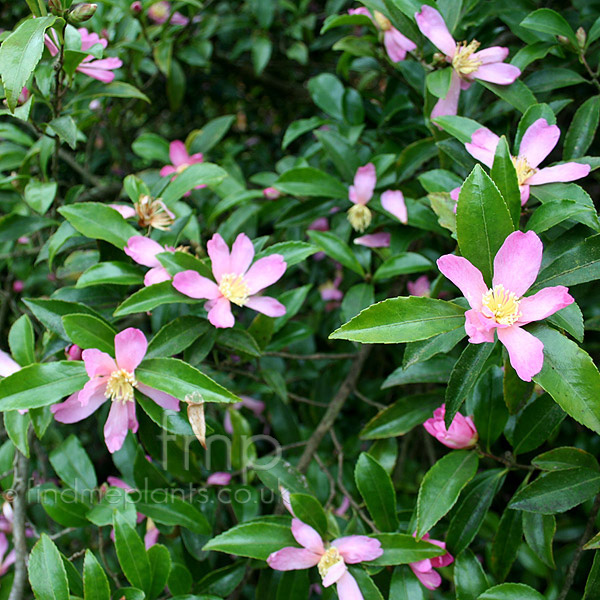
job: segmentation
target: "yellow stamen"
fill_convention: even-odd
[[[190,166],[188,163],[185,163],[180,165],[176,168],[176,172],[179,174],[180,174],[184,171]]]
[[[519,185],[523,185],[530,177],[534,175],[537,170],[529,165],[527,159],[521,156],[515,157],[511,157],[517,173],[518,181]]]
[[[112,372],[108,380],[105,393],[105,397],[110,399],[112,401],[118,401],[123,403],[132,402],[134,399],[134,389],[137,385],[137,382],[134,376],[134,374],[124,369],[119,369],[119,370]]]
[[[219,289],[220,293],[231,302],[239,306],[244,306],[249,297],[250,289],[243,276],[235,273],[228,274],[224,274],[221,278]]]
[[[494,319],[498,324],[507,325],[513,325],[521,316],[519,309],[520,302],[514,292],[510,292],[504,288],[503,284],[499,284],[490,289],[483,295],[482,301],[484,308],[483,313]]]
[[[341,562],[343,562],[343,559],[340,554],[337,548],[331,545],[322,556],[318,564],[318,570],[321,577],[324,578],[332,567]]]
[[[372,218],[371,212],[365,205],[359,204],[355,204],[349,209],[347,217],[353,229],[361,233],[370,225]]]
[[[378,11],[374,11],[374,17],[377,24],[381,29],[383,31],[389,31],[392,27],[390,20]]]
[[[461,76],[466,76],[475,72],[482,65],[482,61],[473,58],[472,54],[476,52],[480,45],[479,41],[473,40],[468,45],[466,41],[457,44],[456,50],[452,61],[452,65],[455,71]]]

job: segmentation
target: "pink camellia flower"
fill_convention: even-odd
[[[169,18],[171,11],[171,6],[170,2],[163,0],[164,1],[155,2],[148,11],[148,15],[150,19],[159,24],[165,23]],[[174,12],[170,19],[170,24],[184,26],[188,25],[189,21],[185,16],[178,12]]]
[[[471,343],[493,342],[495,330],[499,339],[508,351],[511,364],[522,380],[529,381],[543,368],[543,343],[521,327],[529,323],[544,319],[574,302],[565,286],[557,286],[544,288],[532,296],[523,296],[536,280],[541,265],[543,244],[534,231],[525,232],[515,231],[507,237],[494,259],[494,272],[491,290],[486,284],[480,271],[465,258],[453,255],[444,255],[436,262],[440,271],[461,290],[471,308],[465,314],[465,329]]]
[[[7,377],[12,374],[20,370],[21,368],[19,364],[11,358],[11,356],[5,352],[0,350],[0,376]]]
[[[430,287],[430,282],[427,276],[423,275],[413,282],[411,281],[407,282],[407,287],[409,294],[413,296],[426,297],[430,295],[431,288]]]
[[[65,349],[65,353],[67,360],[71,361],[80,360],[82,359],[82,348],[75,344],[71,344]]]
[[[207,247],[216,283],[194,271],[188,270],[176,274],[173,279],[173,286],[182,293],[192,298],[209,300],[204,306],[208,312],[208,319],[216,328],[226,328],[233,327],[235,321],[231,309],[231,303],[241,306],[245,306],[271,317],[278,317],[284,315],[286,311],[284,305],[274,298],[256,295],[260,291],[278,281],[285,272],[287,265],[281,254],[274,254],[261,258],[251,265],[255,252],[251,240],[243,233],[238,235],[230,251],[226,243],[219,234],[214,234]]]
[[[391,238],[391,234],[384,232],[378,232],[380,233],[368,234],[363,236],[355,239],[354,242],[355,244],[360,245],[367,247],[374,248],[381,248],[390,246]]]
[[[539,169],[538,165],[547,157],[557,144],[560,136],[560,129],[555,125],[549,125],[545,119],[541,118],[528,127],[521,140],[517,157],[511,157],[516,170],[520,189],[522,206],[527,202],[530,192],[530,186],[559,182],[570,182],[587,176],[590,171],[590,165],[573,162],[566,163]],[[471,142],[464,145],[467,151],[475,158],[491,168],[500,138],[488,129],[484,127],[477,130],[472,134]]]
[[[268,187],[264,189],[263,190],[263,195],[265,198],[274,200],[280,198],[281,196],[281,192],[275,188],[273,187]]]
[[[440,13],[434,8],[424,4],[419,12],[414,15],[420,31],[445,55],[445,60],[453,65],[450,86],[446,97],[438,100],[431,114],[432,119],[444,115],[457,115],[460,90],[469,88],[472,82],[476,79],[502,85],[512,84],[521,74],[520,70],[514,66],[503,62],[509,54],[508,48],[495,46],[477,52],[480,45],[478,41],[474,40],[469,43],[465,41],[458,43],[453,39]]]
[[[230,407],[234,410],[238,410],[243,407],[249,409],[254,415],[256,417],[260,419],[265,409],[265,404],[264,402],[245,395],[239,395],[242,401],[234,404]],[[234,432],[229,411],[226,411],[225,414],[223,424],[224,429],[228,434],[233,435]]]
[[[8,541],[6,536],[4,533],[0,533],[0,576],[5,575],[11,565],[15,563],[16,556],[14,549],[7,553],[8,547]]]
[[[450,565],[454,560],[453,556],[447,552],[445,554],[437,558],[426,559],[408,564],[413,572],[422,584],[428,589],[433,590],[439,587],[442,581],[440,574],[433,569],[444,567]],[[422,539],[440,547],[444,549],[447,547],[444,542],[430,538],[429,534],[425,534]]]
[[[350,573],[347,568],[347,564],[354,564],[379,558],[383,553],[379,540],[361,535],[356,535],[340,538],[328,544],[324,544],[323,540],[316,530],[294,517],[292,521],[291,530],[294,537],[301,547],[287,547],[273,553],[268,557],[267,562],[271,568],[281,571],[300,570],[317,566],[322,580],[323,587],[327,588],[335,583],[337,587],[337,593],[340,600],[363,600],[363,596],[354,577]]]
[[[113,81],[115,77],[114,71],[122,66],[122,60],[116,57],[110,57],[102,59],[96,59],[90,54],[84,58],[82,62],[77,66],[76,70],[90,77],[98,80],[104,83],[109,83]],[[109,42],[97,34],[82,27],[78,29],[81,37],[81,50],[84,52],[99,43],[105,50]],[[59,41],[55,30],[51,29],[50,34],[46,34],[44,40],[46,46],[52,56],[56,56],[59,51]]]
[[[15,293],[20,293],[24,290],[25,286],[23,281],[21,280],[15,280],[12,285],[12,288]]]
[[[173,175],[172,179],[175,179],[176,176],[186,170],[189,166],[203,162],[203,154],[201,153],[189,154],[184,143],[178,139],[170,143],[169,154],[172,165],[163,166],[160,171],[160,176],[163,177]],[[195,189],[200,189],[206,187],[205,185],[200,185],[195,187]],[[191,193],[191,192],[190,190],[183,195],[188,197]]]
[[[388,55],[392,62],[399,62],[404,60],[407,52],[414,51],[417,47],[415,43],[401,33],[393,26],[388,18],[378,11],[374,11],[373,17],[367,8],[361,7],[362,8],[350,9],[347,12],[352,15],[357,14],[366,16],[372,20],[383,33],[384,42],[384,46]]]
[[[144,280],[144,285],[149,286],[158,283],[170,280],[171,276],[156,257],[158,253],[170,252],[174,252],[175,248],[161,245],[156,241],[144,236],[132,236],[128,241],[123,251],[137,263],[151,268],[146,274]]]
[[[471,417],[465,417],[459,413],[456,414],[449,428],[447,430],[444,422],[445,416],[445,404],[441,404],[443,405],[434,410],[433,417],[425,421],[423,425],[426,431],[440,442],[446,446],[453,449],[466,449],[474,447],[477,442],[479,437],[473,421]]]
[[[53,405],[51,409],[57,421],[63,423],[73,423],[81,421],[93,413],[109,399],[112,405],[104,429],[105,442],[110,453],[118,451],[122,446],[128,431],[136,432],[138,427],[136,416],[134,391],[137,389],[164,409],[179,411],[179,402],[177,398],[138,382],[135,377],[135,371],[145,356],[148,344],[143,332],[135,328],[127,328],[114,337],[115,358],[97,349],[85,349],[82,356],[89,379],[82,390],[73,394],[63,402]]]
[[[215,472],[208,477],[206,481],[207,485],[224,486],[229,485],[233,476],[229,473],[225,472]]]

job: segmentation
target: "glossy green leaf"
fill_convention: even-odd
[[[520,24],[520,26],[537,32],[546,33],[556,36],[563,36],[569,39],[576,49],[578,45],[577,39],[573,30],[564,17],[557,12],[547,8],[542,8],[530,13]]]
[[[167,205],[171,205],[189,191],[201,185],[204,185],[209,187],[216,186],[224,180],[227,174],[221,167],[211,163],[198,163],[189,166],[172,181],[167,186],[161,195],[163,201]]]
[[[99,285],[142,285],[144,276],[139,267],[122,262],[116,261],[109,261],[96,264],[86,270],[79,278],[76,285],[77,288],[82,288]]]
[[[25,201],[30,207],[41,215],[45,214],[52,204],[54,200],[58,187],[55,182],[42,182],[35,179],[31,179],[25,188],[24,193],[24,197]]]
[[[411,534],[397,533],[381,533],[369,536],[378,539],[384,552],[382,556],[368,563],[369,565],[390,566],[405,564],[443,555],[446,552],[438,546],[425,541],[417,541]]]
[[[473,553],[469,550],[465,550],[456,557],[454,567],[454,581],[456,589],[456,596],[457,600],[477,600],[480,594],[486,590],[489,586],[488,579],[479,561]]]
[[[327,517],[320,503],[315,497],[305,494],[294,493],[290,495],[290,503],[294,514],[298,519],[314,528],[324,538],[327,532]]]
[[[59,551],[47,534],[43,533],[33,548],[29,557],[28,571],[30,584],[37,600],[69,600],[69,590],[67,576]]]
[[[385,260],[376,271],[373,277],[373,281],[380,281],[396,277],[400,275],[425,272],[434,269],[433,263],[425,257],[417,253],[411,252],[405,252]]]
[[[390,598],[397,600],[426,600],[425,590],[411,569],[407,566],[400,566],[395,569],[392,578],[390,586]]]
[[[8,341],[12,356],[23,367],[35,362],[35,344],[33,327],[31,321],[25,313],[17,319],[13,324],[10,329],[8,337]]]
[[[508,208],[513,221],[514,227],[518,229],[521,211],[521,200],[517,174],[506,138],[502,136],[497,146],[493,164],[490,175],[493,181],[498,188]]]
[[[517,598],[520,600],[544,600],[544,596],[527,585],[518,583],[505,583],[490,588],[482,594],[478,596],[477,600],[516,600]]]
[[[84,588],[84,600],[110,600],[110,589],[107,577],[102,567],[92,552],[89,548],[85,553],[83,574]]]
[[[152,574],[150,568],[150,563],[143,542],[140,538],[135,529],[118,511],[114,516],[113,526],[115,534],[115,547],[120,566],[125,576],[131,585],[141,590],[149,591],[152,580]]]
[[[507,576],[516,558],[523,537],[522,514],[520,511],[507,508],[503,513],[497,528],[495,534],[491,550],[491,559],[490,564],[492,572],[498,581],[503,581]]]
[[[212,528],[203,514],[192,504],[176,496],[169,493],[165,490],[155,490],[147,494],[141,493],[139,499],[134,496],[137,510],[150,518],[155,522],[173,526],[178,525],[186,528],[195,533],[202,535],[208,535],[212,532]],[[162,491],[162,493],[157,493],[157,491]]]
[[[149,343],[147,352],[145,358],[169,357],[178,354],[187,348],[199,337],[208,331],[211,326],[206,320],[190,315],[186,315],[178,318],[166,324],[157,332]]]
[[[323,198],[347,198],[348,194],[347,188],[336,178],[325,172],[312,167],[299,167],[288,170],[279,177],[274,184],[276,188],[285,193],[295,196],[315,196]]]
[[[114,312],[114,316],[119,317],[131,314],[151,311],[160,306],[167,304],[179,303],[192,304],[199,304],[201,301],[191,298],[179,292],[175,289],[170,281],[165,281],[141,289],[130,296],[118,306]]]
[[[65,527],[82,527],[89,526],[89,522],[86,517],[90,507],[86,504],[73,498],[73,494],[69,494],[58,488],[52,488],[43,490],[40,497],[42,506],[50,518]]]
[[[114,338],[116,334],[115,329],[104,321],[97,318],[91,315],[79,314],[74,314],[63,317],[63,325],[68,336],[73,343],[84,349],[94,348],[110,354],[114,354]]]
[[[600,471],[600,467],[595,457],[591,454],[578,448],[572,447],[558,447],[543,453],[537,456],[532,460],[532,464],[542,470],[547,471],[555,471],[581,467],[593,470]]]
[[[326,254],[331,258],[359,275],[364,275],[364,269],[349,246],[336,235],[333,232],[309,231],[308,234],[312,242]]]
[[[578,109],[575,114],[566,135],[565,139],[563,155],[564,160],[574,159],[584,156],[594,139],[600,118],[600,96],[593,96],[585,101]]]
[[[555,568],[552,546],[553,538],[556,531],[556,520],[554,515],[545,515],[537,513],[527,512],[522,512],[523,526],[523,531],[527,544],[536,555],[541,560],[549,567],[553,569]]]
[[[52,451],[49,456],[49,460],[53,468],[64,483],[73,489],[81,493],[89,493],[97,487],[97,480],[93,464],[78,438],[74,435],[71,435]]]

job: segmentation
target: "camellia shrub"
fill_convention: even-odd
[[[600,374],[593,360],[600,355],[600,221],[597,215],[600,101],[600,3],[595,1],[479,0],[201,0],[161,1],[99,0],[97,5],[60,0],[28,0],[1,3],[0,64],[0,410],[4,416],[0,439],[0,600],[252,600],[592,600],[600,598]]]

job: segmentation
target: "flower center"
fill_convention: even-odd
[[[469,44],[465,41],[458,43],[456,49],[452,62],[452,66],[457,73],[462,76],[466,76],[475,72],[482,65],[482,61],[473,58],[472,54],[476,52],[480,45],[479,41],[473,40]]]
[[[341,562],[343,562],[343,559],[340,554],[337,548],[333,546],[328,548],[319,561],[318,566],[318,570],[321,577],[324,578],[332,567]]]
[[[497,284],[493,289],[489,289],[483,296],[482,300],[484,308],[484,314],[492,318],[498,323],[504,325],[513,325],[521,316],[519,309],[519,300],[514,292],[510,292],[504,288],[503,284]]]
[[[222,275],[219,287],[220,293],[231,302],[239,306],[243,306],[248,300],[250,289],[243,276],[235,273],[231,273]]]
[[[112,372],[108,380],[105,393],[105,397],[110,399],[112,401],[118,401],[123,403],[132,402],[134,399],[134,388],[137,384],[134,374],[124,369],[119,369],[119,370]]]
[[[383,32],[388,31],[393,27],[390,20],[378,11],[374,11],[374,17],[376,22]]]
[[[184,171],[190,166],[188,163],[185,163],[180,165],[176,168],[176,172],[179,174],[180,174]]]
[[[529,165],[526,158],[521,156],[515,157],[511,157],[514,166],[517,173],[518,181],[519,185],[523,185],[537,170]]]
[[[165,2],[161,1],[162,2],[157,2],[150,7],[154,17],[160,19],[168,17],[169,13],[169,4]]]
[[[370,225],[372,218],[371,211],[365,206],[361,204],[355,204],[349,209],[347,218],[354,230],[355,230],[361,233]]]

